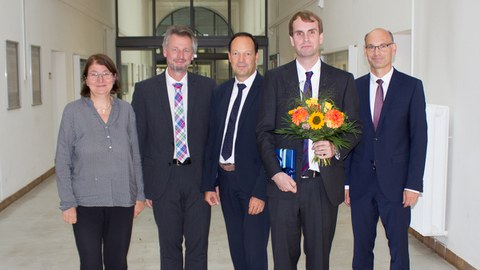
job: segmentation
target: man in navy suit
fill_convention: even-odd
[[[211,208],[203,199],[203,194],[200,190],[203,161],[208,134],[209,110],[215,84],[214,80],[188,72],[188,68],[194,57],[198,42],[191,29],[187,27],[174,25],[168,28],[164,38],[162,51],[167,60],[168,67],[165,72],[136,84],[132,104],[136,115],[138,136],[143,170],[147,206],[152,207],[159,234],[161,270],[207,270],[207,250]],[[183,242],[185,238],[185,260],[183,256]]]
[[[294,102],[302,97],[302,91],[310,73],[312,97],[329,96],[340,110],[347,114],[349,121],[357,122],[358,118],[358,98],[352,74],[335,68],[321,61],[320,56],[320,46],[323,41],[323,27],[321,19],[311,11],[299,11],[293,15],[289,23],[289,32],[291,44],[296,51],[296,59],[266,73],[257,129],[257,142],[268,179],[267,192],[269,199],[268,204],[270,215],[273,254],[275,270],[295,270],[301,253],[301,239],[304,235],[303,245],[306,256],[306,270],[329,270],[329,257],[336,226],[338,207],[344,200],[344,159],[360,139],[351,133],[345,138],[349,144],[348,148],[336,149],[330,141],[308,141],[308,149],[304,148],[304,140],[298,140],[275,133],[275,130],[289,126],[285,119],[295,103]],[[288,149],[296,152],[296,173],[294,178],[282,171],[276,156],[276,149]],[[302,154],[305,149],[310,161],[315,157],[322,159],[331,158],[331,164],[320,168],[317,163],[310,162],[306,170],[302,173]]]
[[[353,269],[373,269],[374,265],[373,249],[375,241],[377,224],[380,217],[386,232],[391,258],[390,269],[409,269],[408,240],[408,232],[411,216],[411,207],[415,205],[423,188],[423,179],[427,142],[427,129],[424,90],[420,80],[397,71],[391,64],[398,47],[394,42],[392,33],[384,29],[374,29],[365,36],[365,53],[370,65],[370,73],[356,80],[357,89],[360,100],[360,115],[363,125],[361,141],[353,151],[347,163],[347,177],[345,193],[345,203],[351,206],[351,214],[354,237],[354,248]]]
[[[202,189],[205,193],[204,200],[212,206],[220,204],[220,198],[228,236],[231,256],[235,270],[267,270],[267,249],[269,228],[266,204],[266,178],[259,154],[257,150],[255,129],[257,121],[259,99],[262,88],[263,77],[256,70],[256,63],[258,59],[258,43],[251,34],[242,32],[233,35],[228,46],[228,55],[235,77],[219,86],[214,93],[205,166],[202,185]],[[218,184],[219,194],[215,191]]]

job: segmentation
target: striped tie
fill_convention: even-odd
[[[309,168],[309,161],[308,152],[309,140],[305,139],[303,142],[302,164],[302,175],[305,175],[306,172]],[[303,94],[303,98],[304,100],[309,98],[312,97],[312,87],[311,78],[313,74],[312,70],[307,72],[305,73],[306,75],[306,80],[304,85]]]
[[[183,98],[181,88],[182,90],[182,82],[173,84],[175,90],[174,107],[174,116],[175,124],[174,128],[175,132],[175,155],[178,161],[182,162],[182,163],[186,160],[188,156],[188,152],[186,140],[185,124],[185,120],[183,104]]]

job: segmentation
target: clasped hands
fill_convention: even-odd
[[[296,183],[290,176],[283,172],[279,172],[272,177],[272,179],[276,184],[279,189],[284,192],[288,192],[297,193],[297,187]],[[334,145],[330,141],[325,140],[321,141],[313,142],[312,149],[317,157],[321,159],[327,159],[332,158],[335,154]]]

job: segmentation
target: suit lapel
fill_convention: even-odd
[[[300,93],[301,90],[298,76],[296,64],[296,60],[294,60],[289,63],[279,68],[283,68],[282,73],[282,80],[283,84],[282,86],[284,87],[287,99],[291,102],[300,98],[301,98]],[[289,107],[293,105],[294,104],[288,104]],[[293,80],[291,79],[296,78]]]
[[[362,115],[362,119],[369,119],[363,123],[365,127],[367,127],[373,131],[375,131],[374,129],[372,117],[372,110],[370,102],[370,76],[368,73],[368,76],[363,77],[358,80],[361,80],[357,84],[358,88],[357,90],[359,96],[360,104],[364,104],[360,107],[360,114]]]
[[[198,84],[196,84],[194,76],[189,72],[187,76],[188,84],[188,93],[187,114],[187,123],[192,123],[193,119],[194,112],[196,105],[197,93],[198,95],[199,91],[194,91],[196,90],[192,88]],[[191,138],[191,129],[187,128],[188,130],[188,137]]]
[[[233,79],[222,89],[218,89],[225,92],[221,94],[221,98],[219,101],[218,107],[217,109],[219,113],[218,115],[220,115],[219,124],[217,131],[217,138],[220,138],[217,143],[221,144],[223,140],[223,133],[225,128],[225,124],[228,111],[228,108],[233,89],[234,79]]]
[[[261,86],[259,85],[260,83],[259,75],[257,72],[257,74],[248,93],[248,95],[243,106],[240,117],[238,127],[239,130],[247,117],[249,111],[252,107],[257,95],[260,91],[259,90]]]
[[[388,89],[384,101],[382,108],[378,125],[377,130],[380,130],[386,114],[388,114],[389,110],[393,105],[394,107],[393,100],[398,100],[395,96],[399,93],[400,89],[400,85],[401,83],[399,79],[398,81],[398,72],[394,69]]]
[[[317,96],[318,98],[329,97],[328,88],[329,90],[329,85],[331,85],[330,80],[330,71],[328,67],[325,63],[322,62],[321,65],[320,79],[319,81],[318,94]]]
[[[166,82],[165,72],[158,76],[158,85],[156,89],[158,103],[154,102],[156,104],[160,104],[161,110],[163,111],[163,115],[167,116],[167,119],[171,119],[172,111],[173,108],[170,108],[168,93]],[[173,134],[173,127],[172,120],[166,122],[170,123],[167,125],[170,130],[170,133]],[[161,115],[158,117],[162,117]]]

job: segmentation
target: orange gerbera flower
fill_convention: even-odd
[[[308,111],[304,108],[300,106],[295,109],[288,112],[292,115],[292,121],[295,125],[299,126],[300,124],[301,123],[307,120],[308,116]]]
[[[344,122],[344,113],[336,109],[332,109],[325,113],[325,123],[327,127],[334,129],[338,128],[342,126]]]

